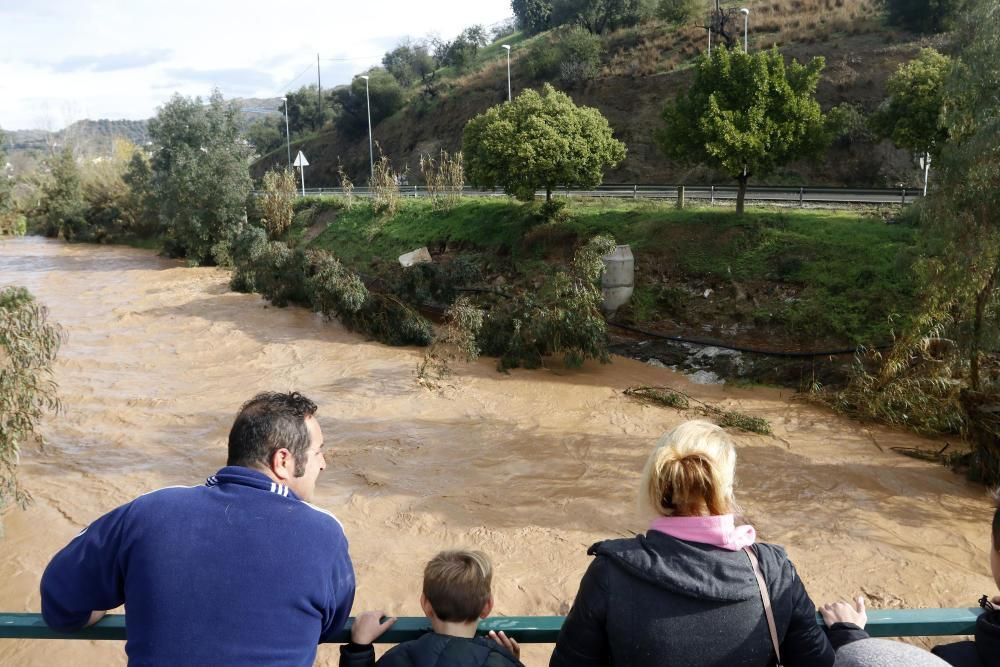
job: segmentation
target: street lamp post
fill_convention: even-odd
[[[748,54],[748,18],[750,11],[748,8],[741,8],[740,11],[744,16],[744,52]]]
[[[286,127],[286,143],[287,157],[288,169],[291,170],[290,145],[290,137],[288,117],[288,112],[287,97],[282,97],[282,101],[284,102],[284,112]]]
[[[506,50],[507,58],[507,68],[508,90],[508,102],[512,101],[511,77],[510,74],[510,57],[511,45],[503,44],[502,47]]]
[[[369,188],[373,184],[374,178],[373,155],[373,148],[372,131],[370,109],[369,82],[369,75],[362,75],[361,78],[365,80],[366,90],[366,100],[369,136],[370,160],[370,175]]]

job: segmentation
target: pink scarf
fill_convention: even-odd
[[[745,547],[753,544],[756,536],[754,528],[750,525],[735,526],[734,514],[712,516],[683,516],[659,517],[650,522],[650,529],[660,532],[681,540],[703,543],[734,551],[738,551]]]

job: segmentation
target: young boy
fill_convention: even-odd
[[[518,660],[520,650],[517,642],[503,633],[489,632],[489,639],[476,636],[479,620],[487,617],[493,608],[491,589],[492,567],[488,557],[480,551],[445,551],[436,555],[425,567],[420,603],[434,630],[417,639],[397,645],[376,662],[381,667],[524,667]],[[382,622],[382,611],[358,614],[351,631],[351,643],[341,647],[340,667],[369,667],[376,664],[372,642],[392,626],[396,618],[390,618]]]

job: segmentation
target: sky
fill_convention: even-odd
[[[146,119],[174,94],[207,97],[216,86],[225,97],[273,97],[316,81],[316,58],[319,53],[323,89],[349,82],[352,76],[380,62],[382,55],[406,38],[420,39],[432,33],[449,40],[471,24],[491,25],[511,16],[509,0],[343,0],[280,2],[276,1],[152,0],[0,0],[0,128],[58,130],[80,119]]]

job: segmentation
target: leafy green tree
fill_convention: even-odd
[[[153,185],[168,251],[187,258],[193,264],[211,263],[221,256],[223,249],[215,246],[226,241],[246,216],[246,202],[252,187],[249,165],[253,150],[240,136],[239,111],[235,105],[225,103],[217,90],[204,105],[201,100],[174,95],[149,123],[149,131],[156,145],[152,159]]]
[[[0,402],[4,406],[0,413],[0,513],[12,501],[23,506],[30,500],[30,495],[17,482],[16,471],[20,449],[37,439],[36,426],[44,412],[58,410],[57,388],[53,379],[53,367],[62,338],[61,328],[48,320],[47,310],[24,288],[9,286],[0,289]]]
[[[937,158],[948,137],[943,111],[945,99],[945,83],[952,65],[951,59],[930,48],[924,48],[917,58],[900,66],[890,78],[887,85],[888,97],[871,120],[873,128],[880,136],[888,138],[897,146],[925,157]]]
[[[285,126],[283,117],[261,118],[249,125],[246,131],[248,140],[260,155],[265,155],[284,146],[285,142]]]
[[[0,130],[0,235],[14,231],[15,225],[14,226],[15,208],[13,198],[13,180],[6,167],[6,158],[4,148],[6,139],[1,127]]]
[[[965,0],[886,0],[886,5],[888,12],[888,19],[890,23],[916,32],[929,33],[944,32],[950,30],[954,27],[956,18],[961,12],[965,4]]]
[[[67,240],[73,240],[86,233],[86,222],[84,216],[86,208],[80,174],[72,149],[67,147],[54,156],[50,164],[51,175],[42,188],[42,197],[39,212],[46,236],[55,237],[61,235]]]
[[[292,136],[301,135],[308,131],[317,131],[333,118],[333,112],[329,100],[324,100],[320,105],[317,85],[302,86],[298,91],[290,91],[286,93],[288,121],[288,129]],[[277,123],[277,119],[273,122]]]
[[[153,175],[149,157],[141,150],[136,150],[130,157],[121,178],[127,187],[127,196],[124,205],[124,215],[127,220],[127,226],[133,234],[140,238],[152,238],[157,234],[159,225],[158,213],[153,185]]]
[[[550,27],[550,19],[552,11],[552,4],[550,0],[511,0],[511,7],[519,27],[530,35],[545,31]]]
[[[432,76],[438,65],[431,53],[427,44],[419,42],[412,42],[408,39],[384,55],[382,63],[385,68],[399,83],[403,88],[407,88]]]
[[[358,138],[367,134],[368,124],[366,97],[366,85],[363,79],[356,77],[350,85],[339,87],[334,90],[333,97],[342,110],[336,120],[336,128],[347,137]],[[373,68],[367,72],[369,77],[368,92],[370,98],[371,120],[373,127],[402,108],[404,100],[403,92],[399,84],[391,74],[382,68]]]
[[[702,7],[702,3],[698,0],[658,0],[655,10],[655,16],[660,19],[672,24],[679,25],[689,24],[698,14]]]
[[[541,94],[527,89],[512,102],[495,106],[470,120],[464,129],[463,148],[468,179],[474,186],[487,187],[502,186],[506,192],[524,200],[532,200],[536,189],[546,189],[546,200],[550,201],[553,188],[563,186],[588,188],[600,184],[605,169],[617,165],[625,158],[626,146],[614,138],[608,122],[598,110],[587,107],[577,107],[569,96],[546,84]]]
[[[748,54],[721,48],[713,49],[711,58],[702,57],[696,68],[695,79],[688,91],[666,107],[663,113],[665,128],[657,134],[658,143],[667,156],[682,163],[705,164],[724,170],[739,182],[736,212],[743,213],[747,183],[752,176],[765,175],[789,161],[819,155],[830,142],[823,115],[814,95],[824,63],[823,57],[816,57],[806,66],[794,61],[787,68],[782,55],[776,49]]]
[[[576,23],[584,27],[592,34],[602,34],[622,28],[635,25],[652,15],[653,9],[650,0],[552,0],[551,25],[560,25]]]

